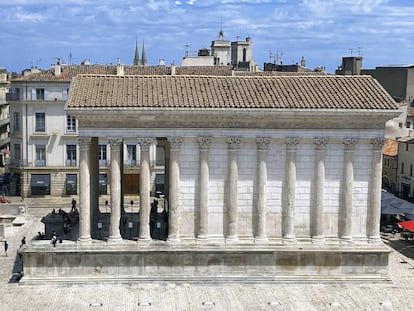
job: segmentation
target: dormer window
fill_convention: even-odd
[[[36,100],[45,100],[45,92],[44,88],[36,88]]]

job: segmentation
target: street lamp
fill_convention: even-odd
[[[102,239],[101,230],[102,232],[102,226],[103,226],[102,222],[98,222],[97,227],[98,225],[99,234],[99,238]]]
[[[128,227],[130,231],[130,239],[132,239],[132,234],[133,222],[129,222],[128,225]]]

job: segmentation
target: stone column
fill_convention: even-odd
[[[140,210],[139,215],[140,219],[139,232],[139,241],[151,241],[150,230],[150,189],[150,146],[156,142],[153,138],[138,138],[138,143],[140,146]]]
[[[121,167],[121,149],[123,145],[122,142],[123,142],[122,138],[117,137],[115,138],[109,138],[110,148],[110,167],[111,179],[110,196],[111,206],[110,225],[110,229],[108,242],[118,242],[122,240],[120,233],[121,204],[121,180],[122,176]]]
[[[296,176],[296,153],[297,145],[299,142],[298,138],[286,138],[286,166],[284,194],[284,201],[282,209],[282,235],[285,242],[295,242],[296,240],[294,229],[295,223],[295,210]]]
[[[368,207],[367,214],[367,235],[369,243],[381,243],[380,232],[381,202],[381,194],[382,172],[382,150],[385,140],[382,138],[374,138],[371,142],[373,147],[372,152],[372,166],[370,194],[370,203]]]
[[[199,228],[197,236],[197,239],[202,240],[206,240],[208,237],[208,198],[209,170],[208,161],[209,149],[211,142],[211,137],[199,137],[198,140],[199,146],[200,156],[199,189]]]
[[[358,143],[358,139],[348,138],[343,139],[344,149],[344,160],[343,181],[342,194],[343,192],[341,208],[341,212],[339,216],[342,220],[342,228],[340,238],[342,242],[352,242],[352,215],[353,183],[353,156],[356,144]]]
[[[227,234],[226,241],[231,242],[238,242],[238,201],[238,165],[237,161],[238,149],[241,141],[239,137],[228,137],[227,141],[229,149],[228,150],[228,191],[227,214],[228,218],[227,227]]]
[[[91,204],[90,181],[90,165],[89,161],[90,159],[89,155],[91,147],[91,143],[92,139],[89,137],[78,137],[80,152],[79,167],[80,187],[79,218],[79,242],[91,242],[91,209],[90,202]]]
[[[270,138],[266,137],[256,137],[257,151],[257,188],[256,211],[256,223],[255,242],[267,242],[266,227],[266,194],[267,172],[267,152],[270,142]]]
[[[168,137],[167,139],[170,144],[169,174],[169,230],[168,237],[167,241],[172,242],[177,242],[180,240],[179,235],[179,225],[180,221],[179,206],[179,193],[180,189],[179,185],[180,181],[179,164],[179,156],[182,139],[181,137]]]
[[[325,153],[326,147],[328,140],[327,138],[314,138],[315,150],[315,167],[314,186],[315,184],[313,211],[311,226],[312,242],[315,243],[319,243],[324,242],[324,206],[323,202],[324,198],[325,171]]]

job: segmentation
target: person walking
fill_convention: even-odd
[[[26,244],[26,241],[24,236],[21,241],[21,243],[20,247],[21,247]]]
[[[4,244],[4,248],[6,258],[8,256],[7,253],[8,247],[8,243],[5,239]]]

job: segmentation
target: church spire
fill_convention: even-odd
[[[135,53],[133,61],[133,65],[140,65],[140,61],[138,47],[137,39],[136,42]]]
[[[141,61],[141,65],[142,65],[146,66],[147,64],[146,51],[145,53],[144,39],[143,42],[142,47],[142,51],[141,55],[142,55]]]

